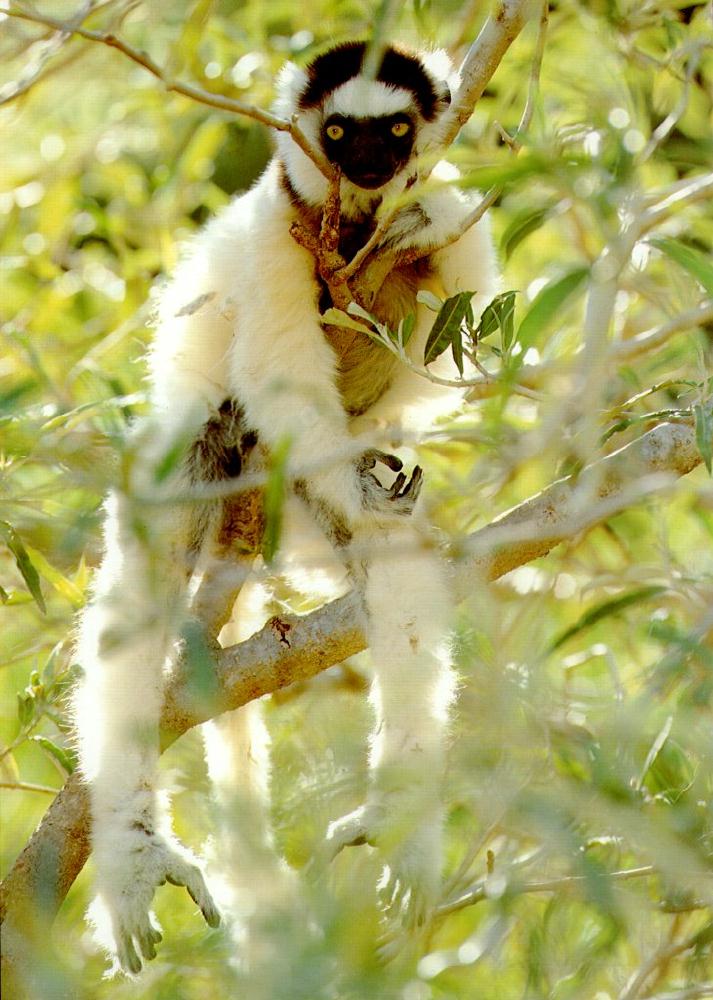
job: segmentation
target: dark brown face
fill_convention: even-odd
[[[322,131],[322,145],[329,160],[340,167],[345,176],[354,184],[364,189],[373,190],[387,183],[409,161],[414,143],[414,119],[402,112],[397,114],[366,118],[353,118],[334,114],[325,121]]]

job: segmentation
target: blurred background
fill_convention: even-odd
[[[375,950],[377,860],[367,848],[340,856],[328,885],[304,883],[310,920],[263,923],[280,961],[247,982],[225,931],[208,931],[186,894],[168,886],[156,894],[165,943],[139,982],[101,981],[106,962],[93,946],[84,921],[91,865],[75,883],[37,962],[36,997],[191,999],[205,996],[400,1000],[712,996],[711,922],[713,626],[713,490],[705,461],[664,494],[635,493],[632,507],[486,587],[474,581],[471,597],[459,608],[455,644],[461,683],[446,788],[448,811],[445,902],[476,885],[480,901],[446,906],[431,928],[392,965],[382,965]],[[271,156],[271,136],[263,126],[177,95],[116,50],[5,14],[0,4],[0,595],[2,874],[6,873],[74,763],[65,697],[74,675],[71,632],[101,552],[99,505],[120,461],[127,424],[144,406],[144,353],[150,335],[151,289],[173,267],[181,246],[204,221],[255,180]],[[710,396],[713,349],[713,210],[709,199],[689,199],[641,237],[621,273],[611,323],[613,349],[602,360],[589,413],[578,412],[573,369],[594,262],[640,206],[658,203],[713,163],[713,29],[711,5],[662,0],[554,0],[532,121],[517,156],[501,135],[514,133],[526,102],[537,33],[536,17],[510,49],[451,153],[468,186],[504,186],[490,213],[508,288],[516,291],[514,331],[488,337],[477,355],[500,380],[420,449],[433,518],[455,542],[592,458],[626,444],[663,419],[685,420],[696,405],[700,452],[710,467],[710,419],[701,405]],[[147,50],[168,76],[268,108],[275,74],[287,58],[303,63],[327,42],[367,35],[381,8],[370,0],[243,0],[105,0],[85,23]],[[274,744],[273,816],[279,849],[296,869],[305,866],[330,822],[362,801],[366,774],[368,657],[362,657],[274,698],[265,708]],[[392,9],[388,32],[406,43],[446,46],[460,59],[489,12],[487,3],[411,0]],[[178,834],[199,851],[212,826],[200,733],[190,731],[163,757],[163,782],[172,795]],[[689,322],[635,354],[613,348],[707,301],[707,323]],[[79,3],[39,1],[20,9],[69,21]]]

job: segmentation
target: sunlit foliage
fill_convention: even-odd
[[[304,882],[309,919],[264,927],[280,955],[261,985],[245,983],[226,936],[203,927],[186,896],[169,887],[156,898],[166,937],[160,955],[138,983],[100,981],[104,967],[82,925],[90,887],[85,872],[73,888],[37,965],[42,1000],[55,996],[189,1000],[207,995],[321,998],[636,998],[702,987],[711,974],[713,875],[713,517],[710,398],[713,313],[638,350],[602,350],[584,414],[575,387],[587,304],[601,273],[603,247],[615,244],[628,223],[713,165],[713,14],[706,3],[553,1],[534,116],[517,154],[501,136],[514,133],[526,101],[536,22],[513,45],[452,152],[469,186],[503,188],[491,212],[515,317],[480,340],[478,358],[502,378],[421,451],[434,518],[455,542],[528,496],[665,419],[688,419],[696,406],[702,465],[666,493],[633,492],[631,509],[487,587],[477,581],[458,614],[457,661],[462,680],[446,788],[449,815],[444,910],[424,937],[404,944],[401,960],[384,967],[377,956],[376,858],[364,848],[340,856],[329,884]],[[151,287],[172,267],[184,239],[259,175],[271,152],[266,128],[175,94],[117,51],[0,14],[0,247],[0,592],[2,871],[7,871],[74,761],[65,701],[74,671],[70,634],[100,552],[100,500],[121,463],[125,428],[143,406],[143,353],[150,331]],[[148,51],[170,77],[269,107],[274,74],[287,57],[304,60],[323,42],[367,33],[378,5],[370,0],[314,0],[310,4],[252,0],[117,1],[101,4],[90,22]],[[268,705],[275,755],[273,790],[277,842],[291,865],[305,866],[331,820],[357,805],[364,790],[368,660],[361,657]],[[676,206],[637,240],[618,274],[610,335],[616,348],[713,298],[711,195]],[[181,836],[199,848],[211,826],[199,735],[190,732],[163,761]],[[442,0],[404,3],[395,36],[464,48],[485,18],[484,5]],[[78,8],[67,0],[39,4],[43,13],[67,20]]]

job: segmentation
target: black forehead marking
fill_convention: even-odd
[[[316,57],[306,68],[308,82],[299,99],[299,109],[304,110],[318,106],[327,95],[360,73],[367,46],[366,42],[345,42]],[[376,78],[383,83],[405,89],[412,93],[424,119],[430,122],[435,116],[439,98],[434,85],[417,57],[390,47],[386,50]]]

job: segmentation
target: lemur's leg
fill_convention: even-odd
[[[443,815],[441,789],[444,770],[446,724],[455,686],[448,643],[450,600],[441,559],[416,520],[404,519],[378,530],[366,541],[364,590],[369,617],[368,638],[375,674],[371,695],[376,718],[370,761],[370,787],[365,805],[329,826],[328,844],[333,853],[350,844],[369,842],[379,847],[386,863],[380,888],[388,915],[399,915],[409,923],[422,923],[437,900],[441,873],[441,846]]]
[[[215,825],[209,848],[209,881],[228,924],[235,948],[235,960],[242,971],[253,973],[272,956],[264,952],[270,937],[261,933],[260,920],[290,906],[293,886],[292,874],[276,854],[272,840],[269,810],[269,737],[263,719],[261,701],[255,701],[237,710],[226,713],[203,726],[203,731],[209,775],[213,784]],[[263,626],[267,615],[269,592],[257,570],[243,585],[230,620],[221,631],[220,640],[223,646],[243,642]]]
[[[240,472],[241,437],[222,454],[215,452],[216,423],[236,424],[231,409],[211,415],[197,409],[182,425],[160,414],[146,419],[136,433],[124,491],[114,493],[107,502],[106,554],[96,579],[94,596],[81,621],[78,656],[86,674],[76,700],[82,766],[89,783],[93,822],[93,843],[97,872],[98,904],[94,910],[100,938],[126,972],[138,973],[143,959],[153,958],[160,933],[149,909],[156,886],[167,881],[185,886],[213,927],[219,922],[218,914],[193,856],[176,841],[156,792],[156,774],[159,751],[158,730],[165,674],[184,614],[187,584],[215,509],[209,504],[178,502],[179,494],[221,474]],[[192,435],[194,441],[182,463],[175,453]]]
[[[286,879],[271,844],[268,801],[269,741],[259,702],[254,702],[215,718],[202,727],[208,768],[214,790],[215,830],[208,847],[210,883],[227,921],[236,947],[234,958],[244,972],[254,966],[259,958],[256,950],[261,936],[251,933],[253,920],[273,895],[273,904],[286,889]],[[226,499],[213,526],[209,555],[191,609],[210,629],[224,647],[244,641],[265,625],[270,594],[265,581],[265,569],[258,566],[264,523],[260,490],[251,490]],[[254,472],[263,466],[262,458],[254,452],[245,471]]]
[[[189,481],[182,467],[160,477],[158,467],[186,429],[148,418],[135,435],[125,490],[111,494],[106,504],[105,555],[95,581],[93,597],[82,618],[77,654],[85,673],[76,698],[81,763],[90,788],[98,901],[93,910],[99,937],[126,972],[139,972],[142,958],[152,958],[161,935],[149,909],[156,886],[169,880],[186,886],[212,925],[219,919],[194,860],[171,836],[169,823],[157,798],[158,727],[167,659],[182,616],[185,588],[202,535],[201,519],[196,512],[172,499]]]
[[[203,727],[209,773],[214,785],[216,822],[208,851],[208,881],[233,938],[235,959],[240,971],[261,984],[260,997],[270,997],[290,973],[284,964],[291,950],[287,939],[306,924],[305,903],[295,874],[279,856],[273,843],[269,803],[270,742],[261,700],[224,714]],[[269,568],[256,559],[219,637],[222,646],[243,642],[263,626],[269,614],[273,574],[312,599],[333,599],[349,587],[345,568],[301,501],[290,494],[284,502],[279,552]],[[216,591],[220,579],[235,578],[236,557],[226,552],[227,564],[221,568],[210,562],[207,568],[208,590],[202,602],[212,609],[225,603]]]

